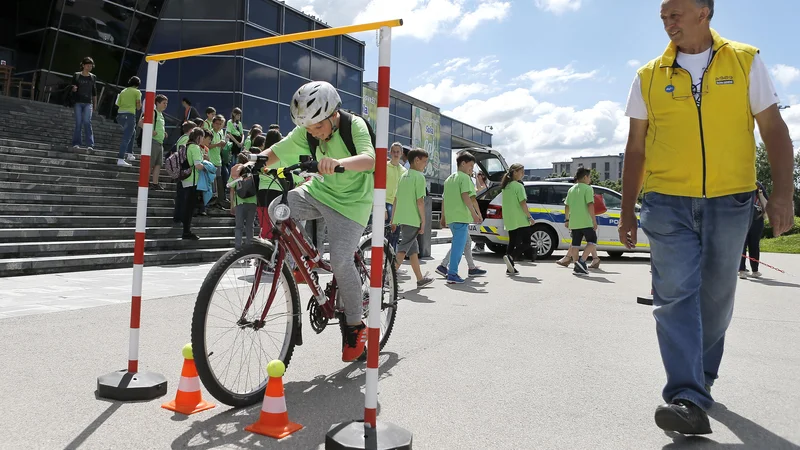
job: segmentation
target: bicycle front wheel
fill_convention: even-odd
[[[268,378],[266,367],[271,360],[280,359],[288,367],[295,345],[295,334],[300,328],[300,301],[297,287],[287,265],[277,269],[267,267],[273,252],[271,245],[251,244],[228,252],[215,264],[205,279],[198,295],[192,319],[191,341],[199,377],[210,394],[220,402],[236,407],[248,406],[263,400]],[[274,298],[265,317],[261,320],[273,283],[277,283]],[[273,271],[278,271],[280,276],[276,278]]]

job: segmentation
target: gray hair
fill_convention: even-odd
[[[713,17],[714,13],[714,0],[695,0],[696,3],[698,7],[702,8],[704,7],[708,7],[710,11],[708,18],[709,22]]]

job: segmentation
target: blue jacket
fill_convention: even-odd
[[[203,197],[204,205],[207,205],[213,196],[212,188],[216,175],[216,167],[209,161],[203,161],[202,162],[205,168],[204,171],[199,172],[199,177],[197,183],[196,189],[203,192]]]

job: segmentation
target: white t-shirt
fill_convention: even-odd
[[[751,111],[754,116],[774,104],[779,103],[779,99],[767,68],[757,53],[751,67],[749,92]],[[711,47],[705,52],[693,55],[679,52],[677,56],[677,62],[683,68],[689,71],[695,85],[699,86],[703,74],[710,60]],[[637,119],[648,120],[648,111],[642,94],[640,77],[636,74],[629,93],[625,116]],[[699,89],[695,95],[698,102]]]

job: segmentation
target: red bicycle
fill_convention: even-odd
[[[217,261],[205,279],[199,292],[193,312],[191,339],[199,377],[211,395],[221,402],[236,408],[262,402],[268,378],[266,367],[269,360],[280,359],[288,366],[296,346],[302,345],[300,289],[289,266],[293,264],[305,283],[303,290],[308,290],[310,297],[306,308],[312,329],[319,334],[331,323],[344,325],[344,310],[334,276],[322,287],[320,275],[332,274],[332,268],[293,219],[287,201],[287,193],[294,188],[293,173],[303,177],[318,176],[316,162],[305,160],[298,164],[268,171],[280,184],[283,196],[270,215],[274,223],[272,240],[260,240],[227,253]],[[397,312],[397,276],[394,266],[394,252],[384,240],[384,256],[380,349],[384,347],[392,332]],[[354,261],[361,277],[365,320],[369,312],[371,235],[364,235],[354,255]],[[252,176],[267,160],[263,156],[255,157],[256,163],[250,170]],[[336,172],[342,172],[344,167],[338,167]]]

